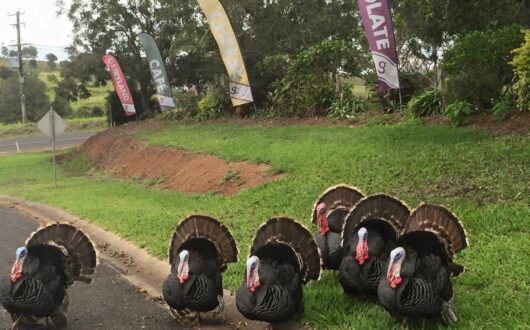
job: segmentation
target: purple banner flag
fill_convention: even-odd
[[[377,73],[379,84],[379,91],[383,93],[389,90],[395,89],[399,89],[398,62],[395,39],[388,0],[357,0],[365,31],[372,54]]]

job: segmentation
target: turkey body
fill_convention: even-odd
[[[219,263],[217,257],[208,258],[194,250],[190,250],[189,277],[182,285],[177,278],[176,267],[180,261],[177,256],[176,263],[173,264],[171,273],[166,279],[163,285],[163,296],[169,306],[177,310],[181,310],[188,309],[199,312],[207,312],[215,309],[219,304],[219,298],[223,296],[222,276]]]
[[[332,232],[330,227],[330,231],[323,235],[318,232],[315,234],[314,238],[320,250],[322,259],[322,268],[325,269],[338,270],[340,266],[342,257],[342,250],[341,243],[342,239],[341,234],[333,231]]]
[[[356,247],[360,241],[356,231],[352,240],[347,244],[345,249],[346,253],[341,263],[339,271],[339,281],[345,292],[352,295],[370,298],[377,298],[377,291],[380,280],[384,273],[388,256],[394,245],[392,241],[388,240],[375,229],[368,230],[368,237],[367,241],[369,254],[367,260],[361,265],[356,258],[357,256]]]
[[[37,317],[49,317],[54,313],[63,301],[66,291],[66,278],[59,255],[52,252],[56,247],[49,246],[29,247],[29,255],[24,261],[22,277],[16,282],[12,283],[9,277],[3,277],[0,293],[0,302],[9,313],[16,314],[28,314]],[[44,258],[45,255],[53,256],[50,258]]]
[[[236,293],[236,304],[239,311],[248,319],[276,323],[286,322],[296,316],[302,307],[303,288],[299,272],[293,265],[289,264],[281,263],[275,260],[267,259],[262,259],[259,274],[261,286],[253,292],[247,287],[246,282],[242,284]]]
[[[390,285],[386,278],[382,278],[378,287],[378,294],[379,300],[383,307],[392,314],[399,314],[419,318],[431,318],[443,316],[447,312],[453,293],[449,270],[440,256],[433,254],[427,254],[419,257],[416,251],[406,248],[407,254],[401,269],[402,282],[397,288],[393,289]]]
[[[70,224],[52,224],[36,231],[26,242],[26,247],[22,247],[17,250],[17,258],[13,266],[11,276],[3,278],[0,283],[0,302],[11,315],[17,326],[34,328],[43,321],[47,326],[50,319],[55,329],[66,326],[66,315],[68,304],[67,288],[76,281],[91,283],[90,275],[94,274],[97,263],[97,257],[93,244],[86,235]]]

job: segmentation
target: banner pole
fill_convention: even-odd
[[[56,159],[55,155],[56,151],[55,144],[55,117],[54,113],[53,108],[50,108],[50,125],[52,144],[52,155],[53,163],[54,181],[54,185],[56,189],[57,187],[57,178],[56,163]]]

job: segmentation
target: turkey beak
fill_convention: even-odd
[[[358,244],[356,250],[356,259],[361,267],[369,257],[368,244],[367,245],[368,234],[367,230],[363,227],[359,229],[358,234],[359,239]]]
[[[180,259],[179,264],[177,270],[177,279],[178,277],[180,283],[183,284],[189,277],[188,273],[189,271],[189,266],[188,262],[189,258],[189,253],[188,255],[187,251],[182,251],[180,255],[179,254]]]
[[[10,278],[12,283],[15,283],[22,277],[23,265],[25,258],[25,257],[21,258],[17,258],[13,265],[11,270],[11,274]]]
[[[402,280],[400,272],[402,263],[405,258],[405,252],[402,248],[398,248],[393,250],[391,254],[391,258],[388,269],[387,274],[387,279],[392,289],[394,289],[401,284]],[[396,250],[401,249],[398,251]]]
[[[246,278],[246,283],[248,288],[251,288],[253,284],[253,270],[251,265],[247,265]]]
[[[317,208],[318,216],[318,222],[319,230],[321,235],[326,235],[329,230],[326,212],[327,212],[326,205],[325,203],[320,203]]]

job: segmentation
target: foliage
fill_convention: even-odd
[[[515,77],[517,80],[513,87],[517,100],[517,107],[522,111],[530,111],[530,30],[526,30],[525,35],[525,40],[521,47],[514,50],[513,52],[515,55],[511,64],[513,67]]]
[[[150,131],[128,131],[142,137],[152,145],[160,145],[217,155],[228,161],[248,160],[254,163],[267,162],[277,171],[284,171],[286,178],[228,196],[213,194],[185,194],[166,190],[148,189],[142,184],[102,176],[69,177],[60,169],[60,189],[49,192],[54,179],[42,167],[50,162],[48,154],[27,154],[4,157],[0,163],[0,194],[8,194],[60,207],[78,216],[130,240],[163,260],[176,222],[193,212],[209,214],[222,221],[234,236],[241,252],[240,261],[231,265],[223,275],[223,282],[228,289],[235,290],[243,279],[246,253],[258,226],[272,216],[286,214],[301,222],[313,231],[308,215],[314,202],[324,189],[339,182],[348,182],[357,186],[367,195],[384,192],[399,198],[413,209],[422,201],[447,205],[462,221],[468,230],[471,247],[458,254],[456,262],[471,270],[452,280],[456,297],[456,310],[459,320],[452,329],[527,329],[530,323],[527,254],[530,241],[527,224],[530,214],[526,169],[530,167],[530,136],[494,136],[475,130],[436,125],[427,127],[416,125],[380,125],[368,128],[288,126],[284,127],[242,126],[235,124],[205,124],[195,125],[170,123]],[[324,271],[321,281],[311,283],[304,288],[305,313],[302,321],[314,329],[399,329],[399,323],[380,306],[346,296],[331,271]],[[410,325],[412,329],[421,329],[421,321]],[[431,326],[443,330],[443,324]]]
[[[66,118],[71,116],[72,114],[72,108],[69,102],[66,100],[60,97],[56,97],[52,103],[51,105],[54,111],[58,113],[61,117]]]
[[[56,55],[52,53],[48,53],[47,55],[46,53],[47,65],[49,71],[54,70],[56,67],[56,63],[55,63],[58,59]]]
[[[451,120],[451,121],[455,126],[459,126],[463,124],[466,118],[472,111],[472,105],[465,101],[457,101],[446,106],[445,111],[444,109],[443,115]]]
[[[494,116],[497,120],[501,120],[504,119],[507,113],[510,109],[510,104],[508,100],[504,98],[495,103],[494,107],[492,108],[492,112]]]
[[[353,74],[360,74],[361,68],[360,64],[364,60],[359,48],[355,44],[342,40],[328,40],[316,44],[301,51],[293,56],[276,56],[267,59],[261,64],[261,68],[268,63],[274,63],[274,68],[284,68],[285,73],[283,78],[272,83],[273,90],[270,97],[273,114],[289,116],[302,116],[326,114],[336,97],[335,91],[341,88],[338,73],[340,69],[346,69]]]
[[[453,46],[445,55],[444,68],[447,75],[447,91],[449,101],[464,100],[482,109],[488,109],[493,106],[492,100],[499,98],[503,87],[511,82],[513,78],[513,72],[509,62],[512,57],[511,51],[522,43],[523,37],[520,25],[512,25],[499,28],[492,27],[484,31],[475,31],[464,34],[456,40]]]
[[[82,106],[74,113],[74,117],[79,118],[83,118],[100,117],[105,115],[105,112],[102,107],[98,106]]]
[[[407,106],[409,111],[416,117],[423,117],[430,116],[441,113],[443,108],[443,100],[444,96],[442,92],[438,90],[430,90],[416,96],[411,99]]]
[[[20,105],[20,85],[18,76],[12,76],[6,79],[0,79],[0,122],[5,123],[12,123],[21,121],[22,117]],[[46,94],[46,85],[33,74],[25,75],[25,80],[24,87],[26,99],[26,118],[30,121],[38,121],[48,111],[50,104],[49,98]]]
[[[366,111],[365,106],[363,101],[358,98],[353,94],[352,90],[349,86],[345,86],[340,98],[337,98],[332,102],[330,112],[328,116],[334,119],[348,119],[354,117],[357,113]]]

